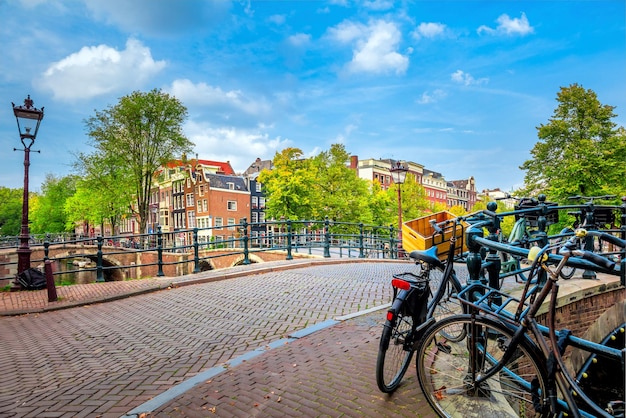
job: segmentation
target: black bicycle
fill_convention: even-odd
[[[454,269],[455,258],[460,256],[463,249],[464,229],[463,222],[465,218],[461,217],[440,222],[431,221],[434,232],[433,239],[433,246],[424,251],[418,250],[412,251],[408,256],[417,264],[417,272],[411,272],[394,275],[392,282],[394,293],[392,305],[388,310],[380,341],[376,367],[376,381],[380,390],[385,393],[391,393],[398,387],[408,368],[413,355],[415,342],[419,340],[422,332],[429,324],[444,317],[463,312],[461,305],[455,296],[463,287]],[[452,341],[465,339],[465,329],[461,326],[457,330],[447,329],[446,338]]]
[[[417,345],[417,376],[424,395],[437,414],[442,417],[465,417],[469,416],[496,417],[624,417],[624,364],[623,335],[621,345],[614,347],[576,337],[568,330],[555,330],[560,270],[569,263],[578,267],[589,268],[624,277],[624,272],[610,259],[579,248],[576,241],[591,236],[605,240],[620,248],[623,258],[626,241],[605,233],[578,229],[574,237],[560,243],[532,248],[526,256],[533,261],[530,278],[542,270],[548,273],[549,278],[543,287],[530,288],[531,280],[527,282],[519,299],[478,283],[467,286],[457,295],[468,309],[468,313],[449,317],[435,323],[426,330]],[[598,362],[605,381],[596,381],[596,386],[587,384],[586,367],[575,376],[564,363],[563,356],[568,346],[582,350],[591,364]],[[448,328],[456,330],[460,325],[467,329],[465,341],[451,341],[440,336]],[[549,300],[547,326],[538,324],[535,317],[545,302]],[[606,341],[611,340],[622,334],[625,324],[619,325]],[[490,247],[493,243],[476,235],[474,239],[482,245]],[[553,249],[559,249],[558,254],[552,254]]]

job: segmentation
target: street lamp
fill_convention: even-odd
[[[394,182],[397,186],[398,192],[398,252],[398,258],[400,258],[402,251],[402,217],[401,194],[401,186],[405,181],[408,170],[409,171],[407,166],[403,165],[400,161],[396,161],[390,170]]]
[[[39,127],[44,115],[44,108],[38,109],[33,106],[33,102],[29,95],[24,101],[24,105],[18,106],[12,103],[14,114],[16,118],[24,153],[24,180],[23,195],[22,218],[21,232],[19,238],[20,243],[17,251],[18,255],[18,274],[30,268],[30,259],[31,251],[29,245],[29,237],[30,239],[28,219],[29,176],[30,154],[31,148],[35,141]],[[14,152],[20,149],[14,148]]]

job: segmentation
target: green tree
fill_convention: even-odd
[[[73,223],[87,221],[92,224],[99,224],[104,232],[104,220],[108,221],[111,226],[113,235],[118,234],[117,227],[122,216],[128,213],[128,207],[133,198],[133,178],[130,171],[117,169],[122,163],[117,155],[110,155],[94,153],[89,155],[80,153],[74,167],[84,174],[77,187],[77,192],[74,198],[69,201],[66,207],[68,213],[69,221]]]
[[[322,152],[313,159],[312,164],[317,180],[315,185],[316,195],[320,197],[314,211],[319,219],[327,217],[337,222],[360,222],[368,224],[372,222],[372,215],[367,205],[368,201],[366,197],[369,191],[369,186],[366,180],[359,178],[356,171],[348,167],[350,156],[342,144],[333,144],[329,151]]]
[[[427,200],[425,190],[423,186],[417,182],[415,176],[411,173],[407,173],[405,181],[401,186],[401,192],[402,218],[404,222],[423,216],[431,211],[432,204]],[[392,202],[394,217],[393,223],[397,228],[398,222],[398,185],[393,183],[387,192]]]
[[[393,196],[385,190],[383,190],[380,182],[376,180],[371,183],[371,184],[368,196],[368,206],[371,212],[372,222],[375,225],[388,226],[392,225],[395,219],[396,223],[393,225],[397,225],[397,203],[395,213],[393,210],[394,202],[397,202],[397,198]]]
[[[86,120],[87,130],[95,149],[94,156],[95,160],[113,164],[107,169],[117,172],[123,179],[130,179],[131,190],[141,231],[145,231],[150,209],[149,205],[150,193],[153,182],[153,177],[159,167],[177,156],[190,151],[194,144],[182,135],[182,125],[187,116],[187,110],[178,99],[159,90],[155,89],[147,93],[136,92],[121,98],[118,104],[101,111],[96,111],[96,115]]]
[[[15,236],[20,235],[22,214],[23,194],[23,189],[12,189],[4,187],[0,187],[0,236]]]
[[[617,129],[612,119],[615,115],[613,106],[602,105],[593,90],[586,90],[577,84],[561,88],[557,96],[558,106],[547,124],[542,124],[537,128],[539,140],[531,151],[532,159],[525,161],[520,168],[526,171],[524,195],[535,195],[541,191],[551,199],[561,202],[571,195],[595,195],[611,193],[619,194],[624,193],[624,161],[626,145],[623,128]]]
[[[266,208],[266,218],[271,219],[278,219],[282,218],[296,220],[314,219],[314,204],[317,192],[315,188],[316,174],[310,159],[304,159],[302,151],[297,148],[287,148],[282,151],[275,153],[272,170],[263,170],[260,174],[258,179],[262,184],[267,197]]]
[[[48,173],[41,187],[42,191],[38,199],[33,199],[32,208],[32,212],[29,217],[31,221],[30,231],[35,234],[52,233],[64,232],[73,230],[73,226],[68,229],[67,215],[65,211],[65,203],[76,191],[76,184],[78,177],[71,175],[63,177],[57,177]]]

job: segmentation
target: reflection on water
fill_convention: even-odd
[[[96,263],[86,258],[76,258],[72,259],[56,260],[53,264],[53,270],[56,274],[54,276],[55,284],[60,285],[83,284],[92,283],[96,283]]]

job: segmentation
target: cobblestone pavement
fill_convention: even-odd
[[[391,396],[380,393],[376,387],[374,369],[384,310],[375,310],[391,301],[391,275],[415,268],[410,262],[388,262],[346,259],[279,262],[206,272],[179,278],[166,278],[58,287],[59,301],[48,303],[46,291],[0,293],[0,417],[226,417],[275,417],[282,416],[333,417],[433,417],[416,381],[414,365],[408,370],[402,386]],[[568,280],[562,294],[586,293],[588,287],[602,285],[606,278],[595,281]]]
[[[416,378],[414,361],[400,386],[392,396],[381,393],[375,384],[375,368],[378,344],[384,317],[383,310],[373,313],[348,320],[282,346],[225,372],[187,392],[146,416],[151,417],[288,417],[436,417],[423,397]]]
[[[295,332],[331,319],[387,304],[391,297],[390,277],[395,273],[413,269],[412,264],[405,262],[343,263],[339,264],[310,264],[306,267],[288,270],[277,268],[262,274],[253,271],[224,281],[214,277],[196,277],[195,283],[205,280],[210,282],[189,286],[173,287],[124,299],[63,309],[0,318],[0,372],[3,376],[0,388],[0,417],[119,417],[199,374],[280,340]],[[354,338],[344,344],[356,348],[346,352],[339,350],[334,357],[327,357],[325,345],[332,344],[336,337],[316,342],[316,333],[276,350],[286,357],[295,356],[288,364],[308,364],[314,370],[322,370],[321,365],[339,370],[345,361],[344,375],[337,374],[351,391],[358,372],[370,379],[363,393],[349,395],[343,408],[333,406],[338,411],[352,410],[361,398],[365,403],[360,407],[366,411],[372,398],[381,395],[372,384],[374,359],[371,352],[360,354],[359,346],[375,347],[381,326],[364,327],[349,320],[338,325],[337,330],[319,331],[320,336],[354,328]],[[358,358],[357,369],[351,370],[342,355]],[[200,410],[195,416],[210,416],[206,411]],[[275,349],[260,356],[270,359]],[[318,408],[303,397],[310,409]],[[217,378],[228,381],[228,373]],[[318,378],[328,379],[328,375],[316,374]],[[291,355],[300,346],[302,351]],[[373,371],[368,374],[365,364]]]

